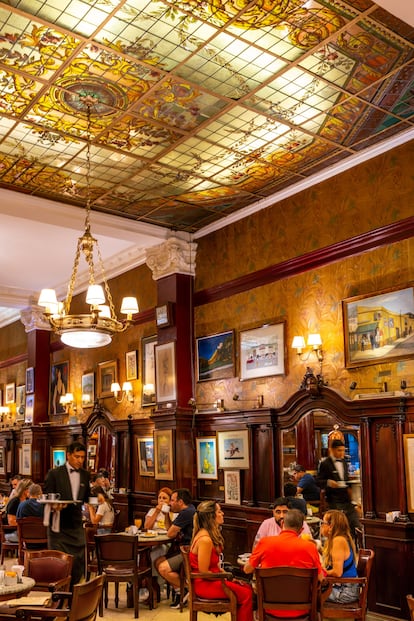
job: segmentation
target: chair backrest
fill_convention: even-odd
[[[181,554],[183,558],[183,565],[182,565],[187,583],[187,587],[189,592],[189,599],[191,603],[194,595],[193,590],[193,584],[191,578],[191,568],[190,564],[189,557],[190,546],[186,545],[187,546],[180,546]]]
[[[18,554],[19,558],[19,562],[23,563],[25,550],[34,549],[46,549],[48,545],[47,528],[43,523],[43,518],[31,516],[31,517],[17,518],[17,527],[19,542],[19,549]]]
[[[373,561],[375,554],[373,550],[369,549],[365,549],[361,548],[358,553],[358,557],[357,572],[359,577],[365,577],[369,581],[370,574],[372,569]]]
[[[74,586],[70,612],[68,617],[68,621],[94,621],[96,617],[99,603],[101,599],[104,581],[104,576],[98,576],[88,581]]]
[[[294,611],[300,611],[303,615],[307,614],[311,621],[317,620],[318,568],[275,567],[271,568],[256,568],[256,578],[258,613],[259,621],[263,621],[267,610]]]
[[[42,589],[49,589],[49,586],[55,583],[59,583],[59,589],[64,590],[65,583],[69,589],[73,562],[73,556],[64,552],[57,550],[46,550],[32,551],[28,550],[25,554],[25,575],[34,579],[36,583],[35,587],[37,590]]]
[[[414,621],[414,597],[410,594],[409,594],[405,597],[407,598],[407,602],[410,614],[410,617],[411,621]]]
[[[121,513],[121,512],[119,509],[114,511],[114,519],[112,527],[112,533],[117,533],[119,530],[119,525]]]
[[[136,536],[119,533],[117,534],[95,535],[95,542],[99,573],[109,565],[137,570],[138,540]]]

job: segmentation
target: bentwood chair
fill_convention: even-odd
[[[14,554],[18,553],[19,546],[19,542],[8,542],[5,537],[6,534],[16,531],[16,527],[5,524],[0,521],[0,527],[1,549],[1,557],[0,564],[4,564],[4,558],[7,552],[11,552]]]
[[[55,602],[59,600],[68,600],[68,606],[63,608],[47,607],[19,607],[16,611],[16,618],[29,621],[33,618],[37,620],[50,619],[65,619],[68,621],[95,621],[98,607],[101,600],[104,576],[98,576],[90,581],[74,585],[73,592],[59,592],[53,593],[52,598]]]
[[[226,586],[225,580],[232,580],[232,574],[225,572],[212,574],[210,573],[192,573],[189,558],[189,546],[181,546],[180,550],[183,557],[183,564],[189,596],[188,601],[188,606],[190,614],[190,621],[197,621],[198,612],[211,613],[216,615],[229,612],[231,616],[231,621],[236,621],[237,617],[237,602],[236,595]],[[203,580],[222,581],[223,590],[229,599],[208,599],[197,596],[194,590],[194,580],[202,578]]]
[[[365,621],[367,606],[367,600],[369,584],[369,580],[375,554],[373,550],[365,549],[360,549],[358,555],[358,564],[357,569],[358,577],[354,578],[343,578],[329,577],[324,579],[324,584],[328,585],[327,589],[321,591],[320,600],[320,613],[321,619],[352,619]],[[327,601],[327,599],[332,590],[333,584],[354,583],[360,585],[360,592],[359,597],[356,601],[347,603],[339,603]]]
[[[35,579],[35,585],[32,590],[39,591],[69,591],[71,580],[71,574],[73,562],[73,556],[64,552],[57,550],[43,550],[33,551],[27,550],[25,554],[24,565],[25,567],[24,574],[29,577]]]
[[[410,594],[409,594],[405,597],[407,598],[407,602],[410,614],[410,617],[411,621],[414,621],[414,597]]]
[[[115,582],[115,605],[118,609],[119,597],[119,584],[123,582],[132,584],[132,589],[134,608],[134,617],[139,618],[139,588],[145,584],[149,592],[149,607],[153,610],[154,602],[152,584],[152,571],[148,548],[138,551],[138,539],[135,535],[117,534],[95,535],[96,552],[99,574],[105,576],[103,594],[99,608],[99,615],[103,617],[103,598],[105,602],[105,609],[108,605],[108,582]]]
[[[17,529],[19,541],[18,554],[19,563],[24,565],[24,555],[26,550],[36,550],[47,549],[48,545],[47,532],[47,528],[43,523],[43,518],[39,517],[26,517],[17,519]]]
[[[318,577],[318,568],[297,568],[288,566],[289,567],[257,568],[255,572],[256,580],[258,621],[270,621],[276,619],[269,611],[278,610],[277,621],[285,621],[292,618],[291,611],[298,611],[300,615],[295,615],[295,620],[302,620],[317,621]],[[282,615],[286,610],[286,616]]]

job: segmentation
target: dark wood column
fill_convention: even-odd
[[[50,332],[45,330],[35,329],[29,332],[27,336],[28,356],[28,367],[34,367],[35,388],[35,392],[33,418],[33,425],[48,421],[49,397],[50,358]]]

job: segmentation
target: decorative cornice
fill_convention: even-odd
[[[370,251],[383,246],[407,239],[414,236],[414,216],[406,219],[325,247],[280,263],[213,287],[198,291],[194,295],[194,306],[199,306],[217,301],[279,280],[297,275],[310,270],[319,268],[338,261]]]
[[[49,322],[45,319],[44,310],[41,306],[32,306],[22,310],[20,314],[20,318],[25,328],[26,333],[36,329],[51,331],[51,326]]]
[[[188,242],[175,236],[171,237],[161,244],[146,250],[146,262],[153,274],[153,279],[158,280],[163,277],[178,273],[193,276],[195,275],[197,243]]]

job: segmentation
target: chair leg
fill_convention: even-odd
[[[134,618],[138,618],[139,616],[139,584],[133,584],[133,588],[134,608]]]
[[[117,582],[115,582],[115,608],[118,608],[119,600],[119,583]]]

